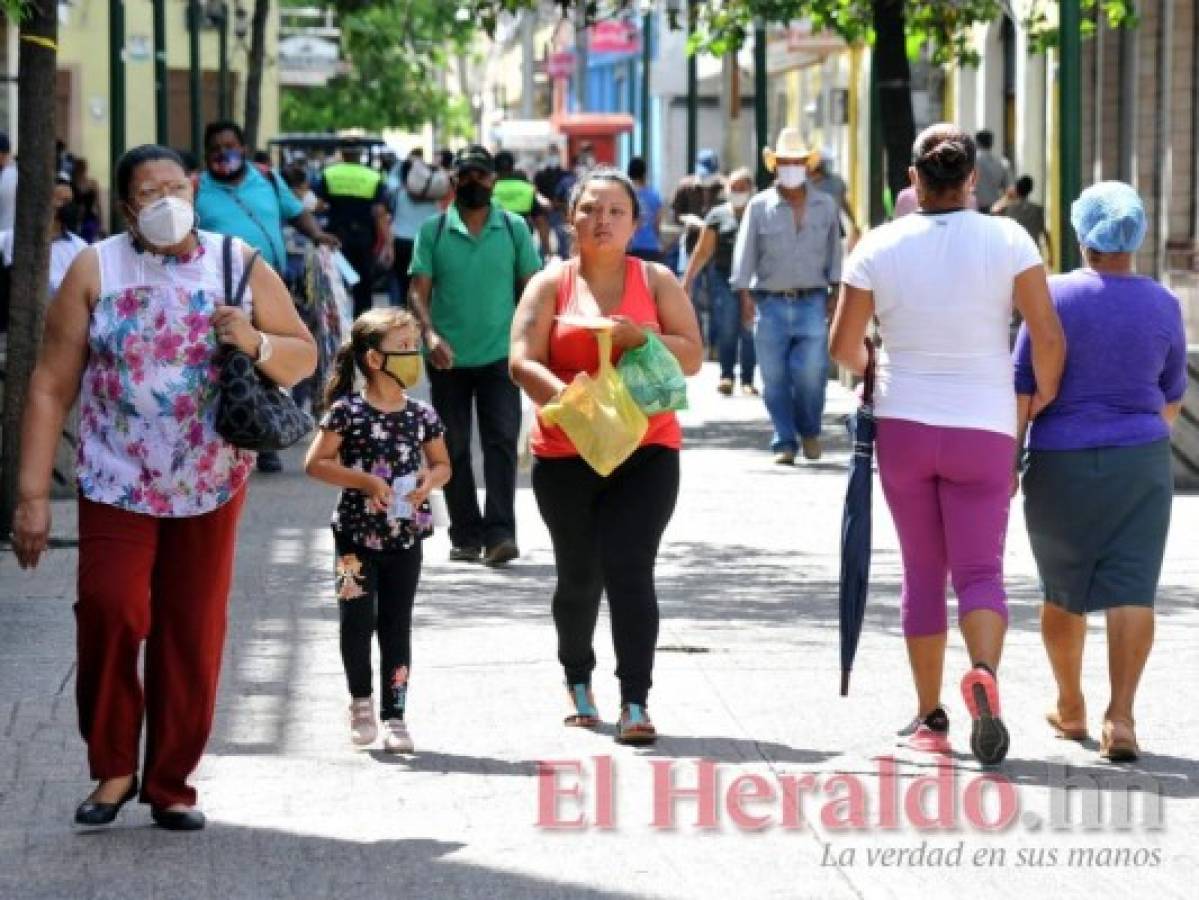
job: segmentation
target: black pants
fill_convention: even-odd
[[[454,547],[491,547],[504,540],[515,539],[515,494],[517,463],[517,448],[521,419],[520,391],[509,376],[507,358],[487,365],[441,370],[429,367],[432,402],[446,429],[446,442],[453,474],[444,490],[450,519],[449,537]],[[480,511],[471,461],[472,405],[477,408],[486,494],[484,511]]]
[[[355,319],[363,313],[371,309],[373,305],[373,293],[375,256],[372,245],[347,240],[343,238],[342,253],[361,278],[351,290],[353,305],[353,315]]]
[[[394,261],[393,268],[393,273],[397,286],[398,301],[397,305],[403,308],[409,308],[408,292],[410,283],[410,277],[408,271],[412,258],[414,247],[414,240],[402,238],[393,238]]]
[[[679,453],[661,446],[642,447],[605,479],[581,459],[536,459],[531,479],[538,505],[552,539],[557,575],[552,611],[558,637],[558,654],[568,684],[589,683],[596,661],[592,641],[602,593],[607,592],[622,703],[647,704],[660,619],[653,574],[661,538],[674,510],[679,486]]]
[[[372,693],[371,639],[376,633],[380,650],[381,719],[403,718],[410,670],[412,611],[422,563],[422,544],[418,541],[411,549],[395,551],[372,551],[356,546],[335,534],[337,558],[336,565],[336,587],[340,616],[340,648],[350,694],[354,698],[369,698]]]

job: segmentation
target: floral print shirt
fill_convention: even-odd
[[[203,515],[229,502],[246,483],[255,456],[228,443],[215,431],[218,345],[210,319],[224,292],[219,236],[200,232],[198,249],[186,257],[163,257],[137,250],[127,235],[119,235],[97,245],[101,276],[100,297],[91,313],[88,338],[89,354],[81,386],[78,479],[80,494],[90,500],[157,517],[170,518]],[[239,241],[234,257],[235,277],[240,277],[242,246]]]
[[[403,410],[384,412],[371,406],[360,393],[354,393],[335,401],[322,419],[320,427],[342,436],[339,454],[341,464],[349,468],[370,473],[391,484],[406,475],[416,475],[424,466],[423,445],[444,435],[444,426],[432,407],[409,397]],[[376,513],[370,509],[368,495],[353,489],[344,489],[332,518],[333,531],[340,537],[367,550],[405,550],[432,533],[432,514],[427,501],[414,511],[411,519],[391,519],[386,512]]]

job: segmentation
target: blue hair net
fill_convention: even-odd
[[[701,149],[697,155],[697,174],[701,176],[711,176],[719,173],[719,162],[718,157],[715,151],[711,149]]]
[[[1136,252],[1143,241],[1148,228],[1143,205],[1137,192],[1130,185],[1117,181],[1106,181],[1095,184],[1083,191],[1071,207],[1071,222],[1080,242],[1084,247],[1104,253]]]

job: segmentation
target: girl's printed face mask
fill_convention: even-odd
[[[392,377],[404,388],[411,388],[420,382],[423,365],[420,350],[413,349],[400,351],[379,351],[383,358],[381,370]]]

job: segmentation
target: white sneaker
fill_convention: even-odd
[[[401,719],[391,719],[384,722],[385,732],[383,742],[383,749],[389,753],[414,753],[414,744],[407,728],[406,722]]]
[[[366,746],[372,744],[377,738],[378,734],[373,703],[371,697],[361,699],[352,699],[350,706],[350,734],[352,743],[357,746]]]

